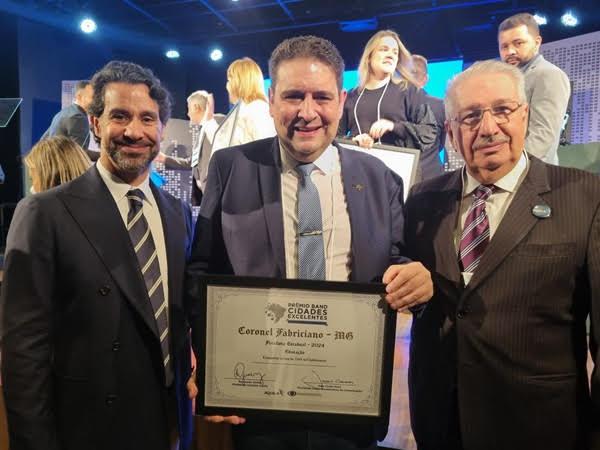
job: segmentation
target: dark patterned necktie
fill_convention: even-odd
[[[316,187],[309,176],[316,166],[312,164],[302,164],[296,167],[296,170],[300,176],[298,188],[298,277],[302,279],[310,279],[325,280],[325,266],[324,247],[322,231],[322,219],[319,195]]]
[[[165,374],[166,385],[169,386],[173,380],[172,365],[170,361],[168,323],[168,308],[163,289],[163,282],[160,270],[158,255],[148,223],[143,213],[143,201],[145,197],[144,193],[137,188],[126,193],[130,207],[127,220],[127,227],[145,283],[155,319],[160,340]]]
[[[473,201],[467,213],[461,237],[459,249],[459,261],[463,272],[474,272],[480,262],[482,256],[489,242],[490,234],[489,220],[486,211],[486,201],[496,189],[494,185],[481,185],[473,192]]]

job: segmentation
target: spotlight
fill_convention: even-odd
[[[220,49],[216,48],[212,50],[210,54],[210,57],[212,61],[217,61],[221,60],[223,56],[223,52]]]
[[[579,21],[575,14],[570,11],[566,11],[561,17],[561,23],[565,26],[570,27],[574,27],[578,25]]]
[[[539,14],[536,13],[533,17],[537,24],[541,26],[546,25],[548,21],[546,16]]]
[[[176,50],[174,49],[169,49],[165,54],[167,58],[172,59],[176,59],[180,57],[180,53]]]
[[[97,30],[97,26],[94,20],[90,18],[84,18],[80,23],[80,30],[87,34],[92,33]]]

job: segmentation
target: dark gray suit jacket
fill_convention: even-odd
[[[461,170],[415,185],[406,203],[406,232],[407,256],[421,261],[433,274],[435,295],[419,317],[415,316],[412,329],[409,375],[409,386],[412,426],[420,449],[455,449],[453,442],[461,430],[463,450],[573,450],[600,448],[600,373],[595,370],[589,391],[586,364],[587,349],[586,316],[591,315],[590,351],[597,362],[600,321],[600,178],[578,170],[550,166],[531,156],[529,171],[503,218],[468,286],[463,286],[453,237],[457,226],[462,189]],[[531,212],[535,205],[548,205],[552,210],[550,218],[538,218]]]
[[[138,448],[164,450],[169,444],[165,408],[170,405],[172,415],[178,414],[181,440],[186,444],[190,442],[191,408],[185,385],[190,373],[190,346],[182,296],[184,267],[191,237],[191,220],[189,208],[163,191],[152,187],[161,215],[167,248],[171,350],[176,380],[170,392],[165,389],[160,342],[148,295],[130,239],[113,198],[98,173],[95,166],[72,182],[22,200],[17,207],[9,231],[0,304],[0,321],[2,344],[2,377],[12,450],[93,450]]]

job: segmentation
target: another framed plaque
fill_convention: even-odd
[[[201,276],[205,331],[205,358],[198,361],[197,382],[200,393],[196,399],[196,413],[203,415],[233,415],[307,420],[340,421],[347,423],[374,423],[387,420],[389,415],[396,316],[382,297],[384,285],[374,284],[220,276]]]
[[[420,151],[416,149],[379,144],[375,144],[372,148],[366,149],[359,146],[355,141],[348,139],[336,139],[336,141],[345,148],[371,154],[384,162],[388,167],[402,178],[404,187],[404,199],[405,201],[411,188],[416,179],[420,155]]]

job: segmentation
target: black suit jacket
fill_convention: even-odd
[[[468,286],[463,287],[453,238],[458,222],[462,188],[461,171],[456,171],[415,186],[406,204],[406,239],[409,256],[419,260],[432,272],[436,293],[420,316],[414,318],[410,353],[409,386],[412,426],[420,449],[451,450],[459,429],[464,450],[515,450],[524,449],[565,450],[600,448],[600,374],[594,371],[590,393],[586,368],[587,349],[586,317],[591,316],[592,329],[589,348],[597,362],[600,318],[600,179],[590,173],[548,165],[531,156],[529,171],[515,195]],[[537,205],[546,205],[552,209],[550,218],[536,217],[531,210]]]
[[[164,192],[152,187],[161,214],[167,251],[171,348],[176,377],[173,387],[169,391],[165,388],[160,343],[146,289],[130,239],[114,201],[96,168],[92,168],[80,178],[54,189],[25,198],[17,207],[9,230],[0,307],[2,347],[2,376],[9,428],[11,450],[153,449],[164,450],[168,446],[167,407],[179,417],[180,435],[185,445],[190,441],[191,409],[185,386],[190,374],[188,327],[181,298],[184,268],[191,232],[190,211],[181,202]]]

